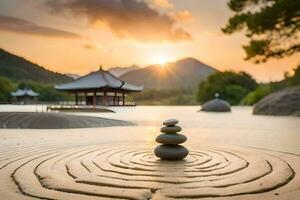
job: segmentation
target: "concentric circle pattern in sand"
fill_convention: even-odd
[[[153,146],[146,144],[130,144],[120,143],[118,144],[104,144],[92,146],[68,147],[60,147],[48,145],[31,146],[10,150],[14,147],[0,147],[0,191],[2,199],[64,199],[68,200],[79,199],[164,199],[172,198],[179,199],[239,199],[243,198],[248,199],[282,199],[300,196],[299,190],[300,180],[297,173],[300,169],[300,158],[296,155],[245,148],[209,146],[189,146],[190,152],[189,156],[183,161],[160,161],[153,153]]]

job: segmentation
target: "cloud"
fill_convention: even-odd
[[[9,31],[21,34],[25,34],[36,35],[54,37],[76,38],[82,37],[81,36],[71,32],[66,31],[39,25],[19,18],[7,16],[0,15],[0,30]]]
[[[193,21],[194,19],[193,15],[187,10],[182,10],[184,11],[172,12],[168,13],[169,16],[175,20],[180,21]]]
[[[175,19],[165,14],[161,14],[149,5],[148,5],[146,1],[134,0],[48,0],[46,5],[50,8],[52,12],[61,14],[70,13],[74,17],[86,17],[91,25],[96,24],[100,22],[109,27],[114,34],[120,38],[129,38],[141,41],[157,42],[162,41],[174,41],[187,40],[191,38],[191,35],[183,29],[176,26],[177,22]]]
[[[83,48],[88,49],[97,49],[97,47],[95,45],[91,44],[85,44],[84,43]]]
[[[153,0],[154,5],[158,7],[167,8],[172,8],[175,6],[168,0]]]

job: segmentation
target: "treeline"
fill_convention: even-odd
[[[256,103],[264,97],[269,94],[288,87],[292,87],[300,84],[300,64],[292,74],[285,73],[285,78],[281,81],[266,83],[259,84],[248,74],[244,72],[240,72],[236,73],[231,71],[221,72],[209,76],[207,80],[199,84],[197,95],[197,98],[200,103],[207,101],[214,98],[215,93],[219,93],[220,97],[221,98],[227,101],[232,105],[252,105]]]
[[[60,92],[55,89],[53,84],[47,84],[34,81],[30,80],[27,80],[13,81],[9,79],[4,77],[0,77],[0,102],[3,103],[9,103],[13,101],[13,98],[10,93],[17,90],[18,88],[22,89],[27,88],[29,88],[40,94],[37,98],[38,101],[45,102],[69,101],[73,100],[73,96],[67,93],[61,92]]]
[[[235,72],[227,71],[225,72],[218,72],[211,75],[204,81],[200,82],[197,90],[195,91],[183,89],[161,90],[153,89],[149,89],[145,90],[141,93],[134,94],[132,97],[139,105],[196,105],[204,103],[214,98],[217,92],[221,98],[228,101],[231,105],[235,105],[239,104],[244,97],[249,93],[255,90],[259,85],[250,75],[244,72]]]

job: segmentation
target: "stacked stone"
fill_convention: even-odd
[[[184,146],[180,145],[178,145],[183,143],[187,140],[186,136],[177,133],[182,130],[181,127],[176,125],[177,123],[178,125],[178,120],[174,119],[170,119],[163,122],[164,127],[162,127],[160,131],[163,133],[156,138],[156,142],[161,143],[161,145],[157,146],[154,151],[156,156],[163,160],[181,160],[185,158],[188,154],[189,152]]]

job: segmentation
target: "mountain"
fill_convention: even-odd
[[[152,65],[147,67],[134,70],[127,73],[121,76],[120,79],[132,84],[145,86],[143,87],[147,89],[151,88],[160,89],[176,89],[180,88],[187,89],[195,89],[198,85],[200,81],[204,79],[211,74],[217,72],[217,70],[193,58],[184,58],[186,59],[179,60],[173,63],[168,63],[163,67],[160,65]]]
[[[68,75],[67,76],[72,78],[76,80],[77,79],[81,77],[80,75],[72,73],[67,73],[64,75]]]
[[[24,79],[38,81],[36,82],[51,83],[61,83],[66,82],[74,80],[73,79],[63,74],[53,72],[46,69],[23,58],[10,53],[2,49],[0,49],[0,76],[3,76],[13,80],[20,80]]]
[[[138,69],[140,68],[136,65],[133,65],[129,67],[114,67],[109,69],[109,72],[114,75],[114,76],[119,77],[125,74],[126,73],[127,73],[134,70]]]

